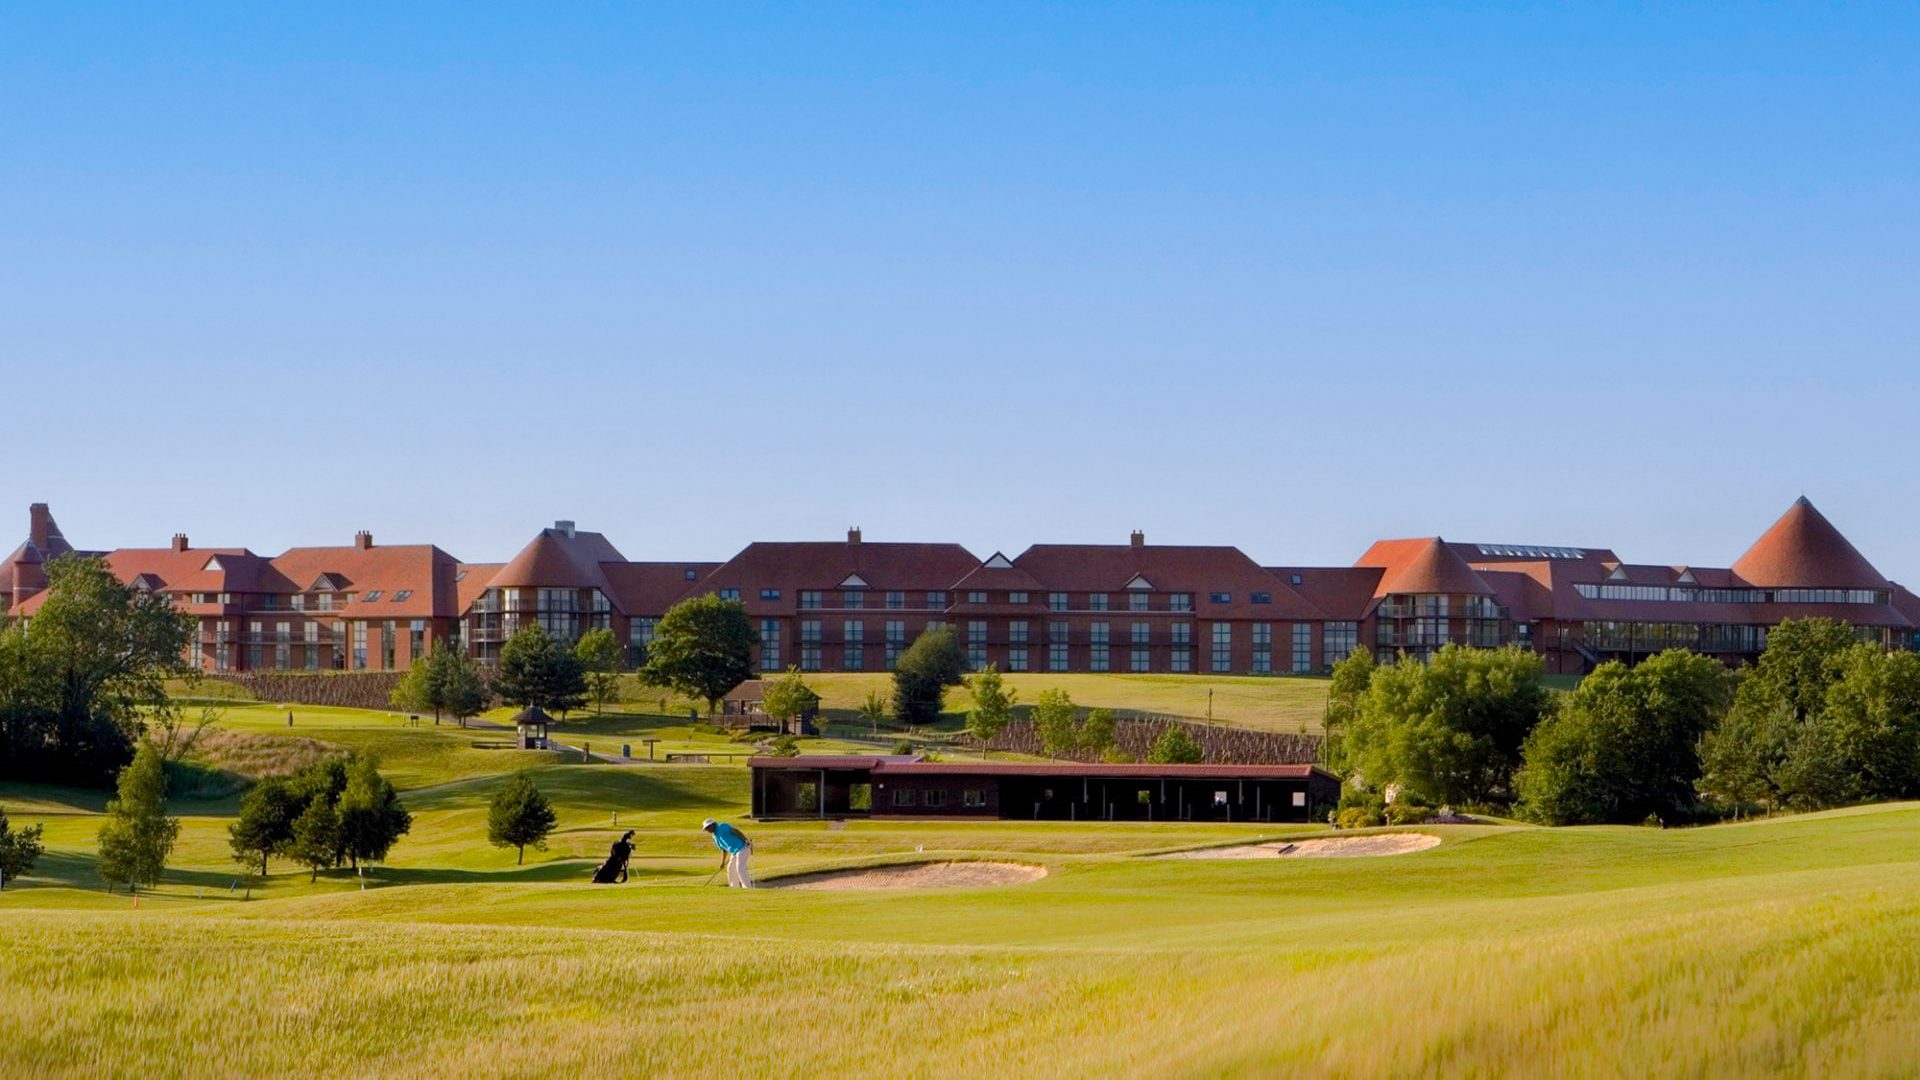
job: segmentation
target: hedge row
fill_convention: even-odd
[[[1319,760],[1321,738],[1317,735],[1265,732],[1159,716],[1116,719],[1115,746],[1135,760],[1144,760],[1155,741],[1171,726],[1183,727],[1200,747],[1208,764],[1311,764]],[[1031,721],[1015,721],[991,741],[990,749],[1041,756],[1045,751]],[[1098,755],[1078,750],[1063,756],[1078,761],[1094,761]]]

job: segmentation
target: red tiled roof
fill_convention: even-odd
[[[1044,591],[1044,587],[1028,572],[1013,564],[997,551],[994,556],[983,562],[953,585],[955,591],[982,590],[1001,592],[1022,591],[1033,593]],[[991,565],[998,561],[1007,561],[1007,566]]]
[[[493,577],[503,568],[504,564],[493,563],[489,564],[458,564],[455,569],[455,604],[458,612],[464,614],[484,592]]]
[[[343,575],[356,599],[334,613],[353,618],[402,618],[451,617],[460,614],[455,578],[459,564],[451,555],[433,545],[384,545],[367,547],[349,546],[294,548],[272,560],[272,566],[287,586],[284,591],[303,592],[323,574]],[[367,599],[377,591],[379,599]]]
[[[1376,588],[1376,596],[1422,594],[1468,595],[1493,595],[1494,591],[1456,551],[1438,537],[1378,541],[1357,561],[1356,566],[1381,566],[1386,570]]]
[[[543,530],[493,577],[489,587],[597,588],[611,597],[613,591],[601,569],[601,564],[625,562],[624,558],[601,533],[576,532],[571,535],[556,528]]]
[[[869,769],[888,764],[900,764],[921,761],[920,755],[841,755],[822,754],[786,757],[766,756],[755,756],[748,759],[748,766],[758,768]]]
[[[1803,495],[1733,566],[1734,573],[1747,582],[1762,587],[1887,589],[1889,583]]]
[[[602,563],[601,569],[613,588],[610,598],[618,610],[631,616],[661,616],[685,595],[700,589],[700,583],[722,564],[707,562]],[[694,571],[694,580],[687,580],[688,570]]]
[[[1358,621],[1364,617],[1374,598],[1376,589],[1384,571],[1378,567],[1268,567],[1268,572],[1304,597],[1331,620]],[[1300,584],[1292,585],[1292,578],[1297,575],[1301,580]]]
[[[875,598],[886,591],[951,592],[955,583],[981,564],[978,559],[957,543],[818,542],[755,542],[705,577],[692,592],[707,593],[726,588],[738,589],[749,614],[772,616],[796,611],[799,590],[838,591],[849,575],[858,575]],[[780,589],[779,600],[760,600],[761,589]],[[923,596],[908,596],[909,610],[922,610]],[[830,597],[826,607],[836,609],[839,597]]]
[[[1165,545],[1042,545],[1031,546],[1013,562],[1048,590],[1073,593],[1102,592],[1122,596],[1135,577],[1146,579],[1156,593],[1192,593],[1195,617],[1258,618],[1315,621],[1326,618],[1324,613],[1287,583],[1266,571],[1236,547]],[[1270,595],[1269,604],[1253,604],[1251,594],[1258,592]],[[1229,593],[1230,603],[1213,603],[1211,593]],[[1114,609],[1125,608],[1123,600]]]

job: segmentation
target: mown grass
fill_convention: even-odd
[[[101,889],[91,859],[102,793],[6,784],[0,795],[16,825],[44,821],[49,853],[34,877],[0,892],[0,1075],[525,1075],[534,1073],[1028,1075],[1125,1072],[1158,1075],[1910,1075],[1920,1046],[1920,805],[1884,806],[1699,829],[1432,827],[1445,842],[1417,855],[1355,860],[1173,861],[1140,857],[1167,849],[1306,833],[1309,828],[1105,823],[747,823],[763,878],[833,866],[933,858],[1012,858],[1048,866],[1045,880],[1009,888],[838,892],[701,888],[718,862],[698,820],[744,816],[747,772],[735,765],[573,765],[562,756],[472,748],[470,731],[407,727],[391,715],[299,710],[294,734],[380,753],[416,820],[413,832],[362,880],[340,872],[317,881],[283,863],[243,903],[224,839],[237,799],[177,803],[183,834],[166,882],[139,902]],[[561,828],[524,866],[484,841],[485,804],[510,770],[526,767],[557,804]],[[633,883],[612,889],[584,883],[618,828],[638,831]],[[271,739],[271,715],[235,710],[234,727]]]

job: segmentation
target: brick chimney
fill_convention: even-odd
[[[34,547],[44,551],[48,547],[52,526],[49,506],[45,503],[33,503],[30,507],[30,522],[29,541]]]
[[[1131,533],[1130,540],[1132,548],[1137,550],[1143,548],[1145,543],[1144,532],[1140,530],[1136,530]]]
[[[355,538],[355,547],[362,550],[372,549],[373,541],[370,531],[363,530],[356,533]]]
[[[862,540],[862,530],[858,527],[850,527],[847,532],[847,544],[856,546],[860,544]]]
[[[190,547],[187,535],[183,533],[175,533],[172,538],[171,547],[174,552],[186,552]]]

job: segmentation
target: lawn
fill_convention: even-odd
[[[1173,861],[1142,857],[1170,849],[1308,832],[1267,826],[987,823],[748,823],[762,877],[876,861],[989,857],[1046,865],[1043,881],[1001,888],[820,892],[702,888],[717,862],[698,819],[743,816],[748,784],[740,766],[579,764],[564,756],[473,748],[471,731],[405,727],[390,715],[297,710],[297,735],[376,751],[402,783],[415,830],[363,880],[339,871],[316,882],[285,864],[243,901],[223,842],[234,799],[175,803],[185,829],[166,884],[139,902],[103,892],[90,867],[101,794],[13,784],[0,791],[16,825],[45,821],[50,852],[36,875],[0,893],[0,1076],[282,1073],[522,1075],[535,1072],[1016,1074],[1601,1075],[1908,1075],[1920,1049],[1920,805],[1893,805],[1698,829],[1429,827],[1444,843],[1424,853],[1373,859]],[[524,864],[484,842],[485,803],[509,770],[525,767],[558,804],[560,831]],[[639,835],[632,883],[608,889],[583,882],[614,834],[629,827]],[[268,712],[234,710],[233,726],[271,735]]]

